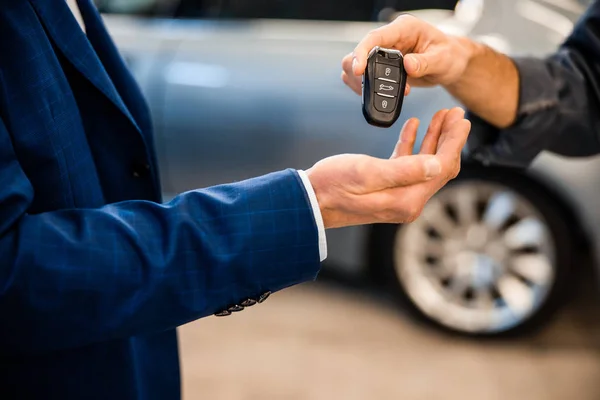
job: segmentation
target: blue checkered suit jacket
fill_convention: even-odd
[[[117,53],[91,0],[79,0],[87,28],[87,36],[81,31],[64,0],[6,0],[0,6],[0,399],[178,399],[180,390],[176,326],[211,315],[250,298],[249,304],[264,294],[315,278],[319,268],[318,233],[308,198],[296,171],[286,170],[247,181],[188,192],[162,205],[149,114],[140,92]],[[227,346],[214,337],[214,346]]]

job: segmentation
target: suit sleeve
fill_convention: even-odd
[[[472,122],[472,133],[467,145],[469,157],[483,163],[519,167],[527,167],[543,150],[570,157],[582,157],[600,154],[600,32],[597,28],[600,24],[600,2],[596,1],[587,11],[577,24],[573,32],[555,53],[543,59],[528,57],[513,58],[520,77],[519,104],[516,122],[513,126],[502,130],[496,129],[472,113],[468,114]]]
[[[27,211],[35,193],[15,156],[8,133],[0,120],[0,354],[38,353],[87,345],[96,342],[171,329],[193,320],[211,315],[249,298],[255,299],[267,291],[273,292],[316,278],[320,265],[317,229],[309,200],[296,171],[286,170],[240,182],[187,192],[164,205],[145,201],[130,201],[110,205],[97,209],[73,209],[30,215]]]

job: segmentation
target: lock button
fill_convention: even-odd
[[[374,97],[374,103],[375,109],[381,112],[387,113],[391,113],[395,110],[396,106],[397,98],[392,96],[384,96],[377,93]]]

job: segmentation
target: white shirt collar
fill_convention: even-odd
[[[84,32],[85,32],[85,24],[81,15],[77,2],[77,0],[66,0],[70,8],[78,22]]]

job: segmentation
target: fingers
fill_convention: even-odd
[[[444,176],[448,179],[452,179],[456,177],[460,171],[461,155],[462,150],[466,143],[471,127],[470,121],[464,119],[464,110],[458,108],[454,108],[447,113],[442,126],[442,132],[440,138],[436,155],[440,158],[444,169]]]
[[[471,127],[470,121],[465,119],[456,121],[446,129],[443,129],[442,133],[442,137],[447,134],[449,137],[442,142],[440,144],[437,154],[438,155],[445,158],[454,157],[460,158],[461,153],[466,143]]]
[[[354,58],[353,53],[348,53],[342,60],[342,70],[348,74],[353,75],[352,71],[352,67],[353,59]]]
[[[420,33],[416,26],[422,23],[414,17],[407,15],[402,15],[393,22],[385,26],[379,28],[372,31],[360,41],[353,52],[354,58],[352,66],[352,70],[355,75],[362,75],[365,69],[369,52],[376,46],[391,48],[395,47],[404,52],[407,49],[412,49],[416,46]]]
[[[460,153],[466,142],[470,129],[470,122],[464,119],[465,113],[463,109],[457,107],[452,109],[447,113],[442,125],[442,130],[439,142],[437,153],[441,155],[449,155],[460,154]],[[461,121],[466,121],[467,124]]]
[[[372,192],[397,187],[407,186],[425,182],[434,178],[440,174],[442,170],[440,161],[436,156],[428,155],[410,155],[388,160],[375,159],[377,174],[373,174],[372,179],[373,185],[369,185]]]
[[[421,78],[429,75],[442,73],[445,68],[444,58],[438,52],[428,52],[430,53],[414,54],[407,54],[404,58],[404,65],[407,75],[413,78]]]
[[[399,139],[392,154],[391,158],[393,159],[399,157],[411,155],[413,154],[414,145],[416,140],[419,124],[419,120],[416,118],[412,118],[407,120],[402,129],[400,135]],[[441,128],[441,121],[440,126]]]
[[[360,95],[362,94],[362,81],[361,77],[355,76],[352,71],[352,63],[353,57],[352,52],[343,58],[342,63],[342,81],[348,86],[356,93]]]
[[[437,150],[439,141],[441,134],[442,130],[442,126],[446,116],[449,111],[448,109],[444,109],[437,112],[432,119],[425,136],[421,145],[420,154],[435,154]]]
[[[369,52],[376,46],[385,47],[391,47],[394,43],[392,36],[386,26],[372,31],[358,44],[353,53],[353,57],[351,67],[352,72],[355,76],[359,76],[363,74],[366,68],[367,61]]]
[[[448,59],[448,48],[444,48],[443,51],[430,51],[431,44],[444,39],[445,35],[434,26],[410,15],[406,14],[399,17],[391,23],[372,31],[359,42],[353,53],[353,59],[349,61],[352,72],[356,75],[361,75],[365,70],[369,52],[376,46],[397,49],[405,54],[405,67],[409,76],[422,77],[428,74],[443,72],[446,67],[440,62]],[[410,54],[418,50],[417,54]]]
[[[347,71],[343,71],[341,77],[343,82],[358,95],[362,95],[362,83],[360,78],[353,75],[348,75]]]

